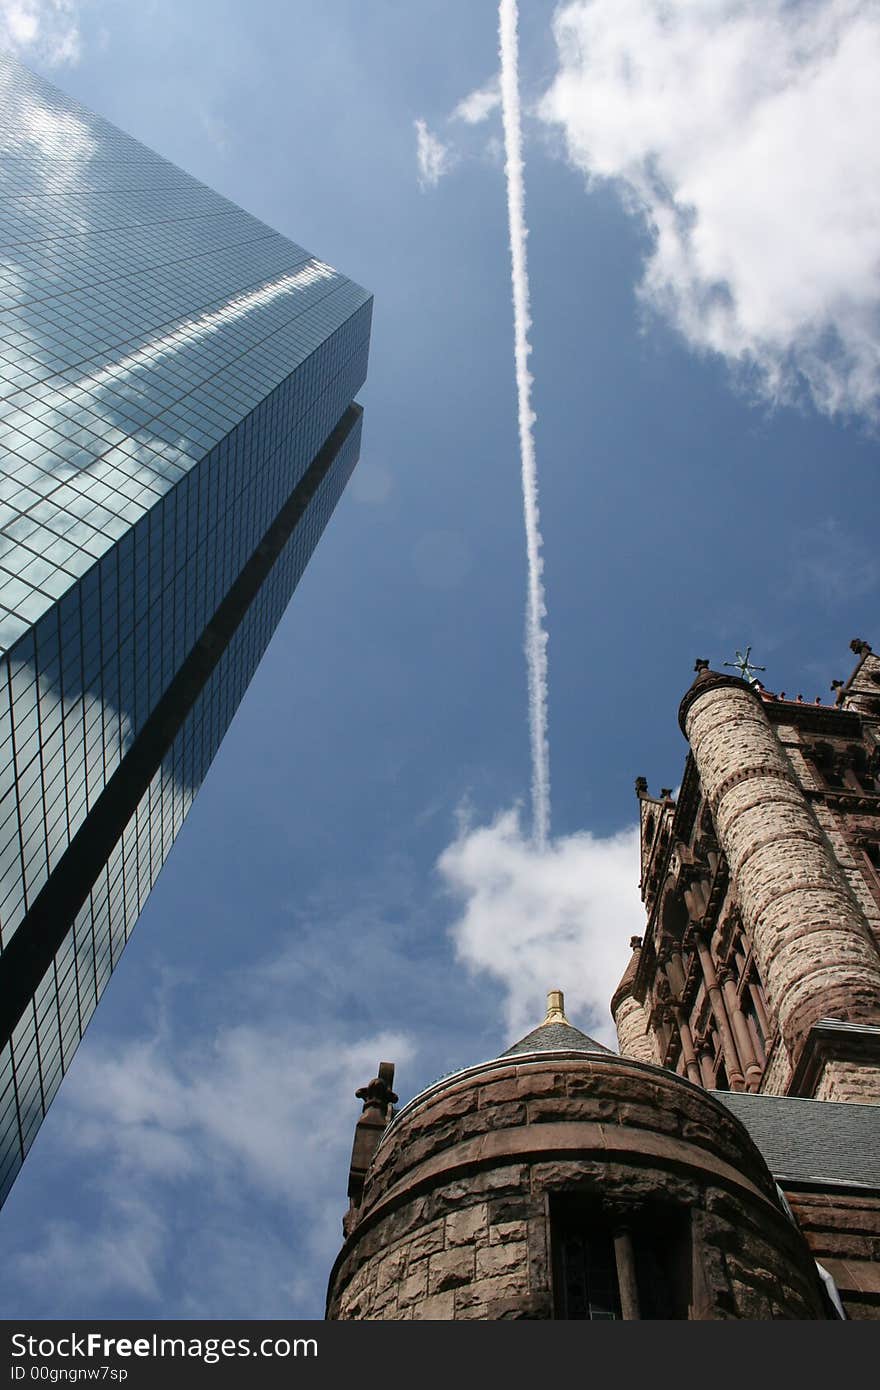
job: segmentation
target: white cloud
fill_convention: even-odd
[[[448,173],[453,166],[455,159],[452,149],[429,130],[423,119],[417,119],[414,123],[417,135],[417,157],[419,184],[423,190],[437,185],[442,177]]]
[[[472,828],[463,823],[457,838],[442,855],[437,865],[447,888],[463,905],[452,932],[458,958],[475,971],[485,971],[503,984],[507,992],[507,1022],[510,1040],[527,1032],[541,1020],[535,1015],[547,990],[560,987],[565,993],[568,1016],[608,1045],[617,1047],[608,1004],[628,961],[628,938],[644,930],[644,912],[638,895],[638,829],[633,827],[606,838],[580,833],[551,840],[542,852],[522,830],[518,809],[501,813],[491,825]]]
[[[117,1053],[86,1053],[67,1081],[72,1101],[81,1113],[72,1140],[81,1149],[96,1151],[120,1166],[129,1178],[183,1176],[197,1168],[220,1182],[226,1177],[255,1187],[283,1201],[308,1202],[325,1190],[328,1151],[349,1146],[357,1111],[353,1091],[375,1073],[378,1062],[387,1056],[399,1063],[413,1052],[405,1036],[388,1032],[353,1041],[315,1042],[310,1027],[277,1017],[270,1020],[222,1027],[215,1036],[198,1039],[181,1057],[171,1038],[133,1042]],[[346,1154],[331,1176],[337,1197],[345,1177]],[[297,1163],[291,1168],[291,1141],[297,1139]]]
[[[451,113],[450,119],[456,119],[472,125],[481,123],[501,105],[501,94],[499,80],[497,76],[488,83],[473,91],[459,102]]]
[[[81,52],[81,36],[79,30],[79,6],[76,0],[0,0],[0,48],[9,49],[23,57],[34,56],[53,66],[77,63]]]
[[[766,399],[792,401],[807,390],[818,409],[828,412],[880,414],[880,143],[876,138],[877,73],[880,68],[880,9],[868,0],[736,0],[670,5],[663,0],[575,0],[560,7],[553,22],[560,67],[539,109],[544,119],[561,127],[570,161],[590,178],[619,180],[631,211],[644,219],[654,239],[640,289],[644,303],[667,317],[694,348],[721,354],[729,363],[748,372]]]
[[[420,185],[423,190],[433,187],[460,162],[461,158],[472,158],[473,154],[443,140],[428,128],[425,120],[417,119],[414,123],[417,135],[417,157]],[[500,78],[496,76],[483,86],[473,91],[461,100],[450,113],[447,120],[460,122],[472,126],[481,124],[495,111],[502,108]],[[488,142],[486,149],[493,162],[501,162],[503,147],[497,136]]]
[[[86,1316],[83,1300],[123,1292],[153,1303],[159,1295],[158,1273],[167,1233],[163,1229],[163,1223],[153,1204],[139,1197],[119,1194],[113,1205],[112,1220],[101,1222],[96,1229],[83,1230],[82,1225],[69,1221],[50,1221],[35,1247],[19,1256],[16,1262],[18,1276],[24,1283],[54,1292],[56,1313]]]

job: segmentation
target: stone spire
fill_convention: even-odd
[[[540,1027],[556,1023],[571,1026],[564,1012],[564,993],[560,990],[550,990],[547,995],[547,1014]]]
[[[361,1199],[366,1174],[378,1143],[393,1114],[393,1105],[399,1100],[392,1088],[394,1077],[394,1064],[389,1062],[379,1062],[378,1075],[365,1086],[358,1089],[354,1095],[363,1102],[363,1111],[356,1125],[349,1176],[348,1191],[350,1210],[343,1222],[344,1232],[350,1227]]]
[[[559,1050],[564,1051],[609,1053],[611,1050],[596,1041],[571,1024],[564,1013],[564,996],[561,990],[550,990],[547,995],[547,1007],[546,1016],[538,1026],[503,1053],[503,1057],[528,1054],[527,1053]]]

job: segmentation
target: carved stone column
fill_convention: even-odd
[[[703,1085],[702,1076],[692,1039],[690,1028],[683,1009],[674,997],[671,1002],[676,1023],[681,1040],[682,1052],[688,1079],[698,1085]]]
[[[746,1018],[741,1010],[735,977],[731,970],[726,967],[718,974],[724,994],[728,1014],[732,1022],[738,1050],[744,1070],[744,1077],[747,1090],[757,1091],[761,1080],[763,1069],[757,1058]]]
[[[695,931],[695,941],[715,1023],[721,1040],[722,1052],[730,1090],[740,1091],[745,1089],[745,1075],[710,949],[703,932]]]
[[[694,1035],[693,1042],[697,1053],[700,1069],[702,1086],[707,1089],[713,1089],[715,1085],[714,1070],[714,1058],[706,1034]]]

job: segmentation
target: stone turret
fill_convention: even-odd
[[[765,710],[763,691],[757,684],[702,668],[682,701],[679,720],[691,747],[703,794],[736,891],[738,911],[750,939],[772,1017],[776,1018],[790,1066],[796,1071],[823,1036],[822,1020],[830,1019],[861,1027],[874,1052],[873,1029],[880,1024],[880,955],[864,911],[851,888]],[[811,1093],[820,1098],[831,1093],[823,1084],[821,1059]],[[846,1099],[849,1093],[836,1068],[834,1099]],[[852,1099],[864,1097],[863,1078],[855,1077]]]
[[[332,1319],[397,1319],[820,1318],[826,1316],[815,1266],[753,1141],[728,1109],[706,1091],[662,1068],[618,1056],[569,1023],[560,992],[552,991],[545,1021],[498,1057],[442,1079],[407,1103],[385,1126],[345,1223],[346,1239],[330,1277],[326,1315]]]
[[[631,941],[632,955],[622,978],[611,1000],[610,1007],[617,1031],[620,1053],[639,1061],[659,1063],[653,1035],[648,1031],[648,1017],[643,1005],[635,996],[633,992],[638,972],[642,945],[642,937],[632,937]]]
[[[850,644],[851,649],[859,658],[859,662],[849,679],[840,686],[839,702],[843,709],[853,711],[873,719],[880,717],[880,657],[874,654],[869,643],[859,638],[854,638]]]

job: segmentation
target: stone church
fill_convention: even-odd
[[[337,1319],[880,1319],[880,659],[863,640],[855,640],[856,667],[830,705],[764,689],[745,655],[737,676],[699,662],[678,714],[689,748],[678,798],[636,780],[641,829],[641,887],[647,922],[611,1003],[621,1051],[614,1053],[569,1024],[560,992],[550,992],[545,1021],[498,1057],[443,1078],[396,1111],[391,1064],[358,1093],[364,1108],[355,1130],[342,1249],[331,1273],[327,1317]]]

